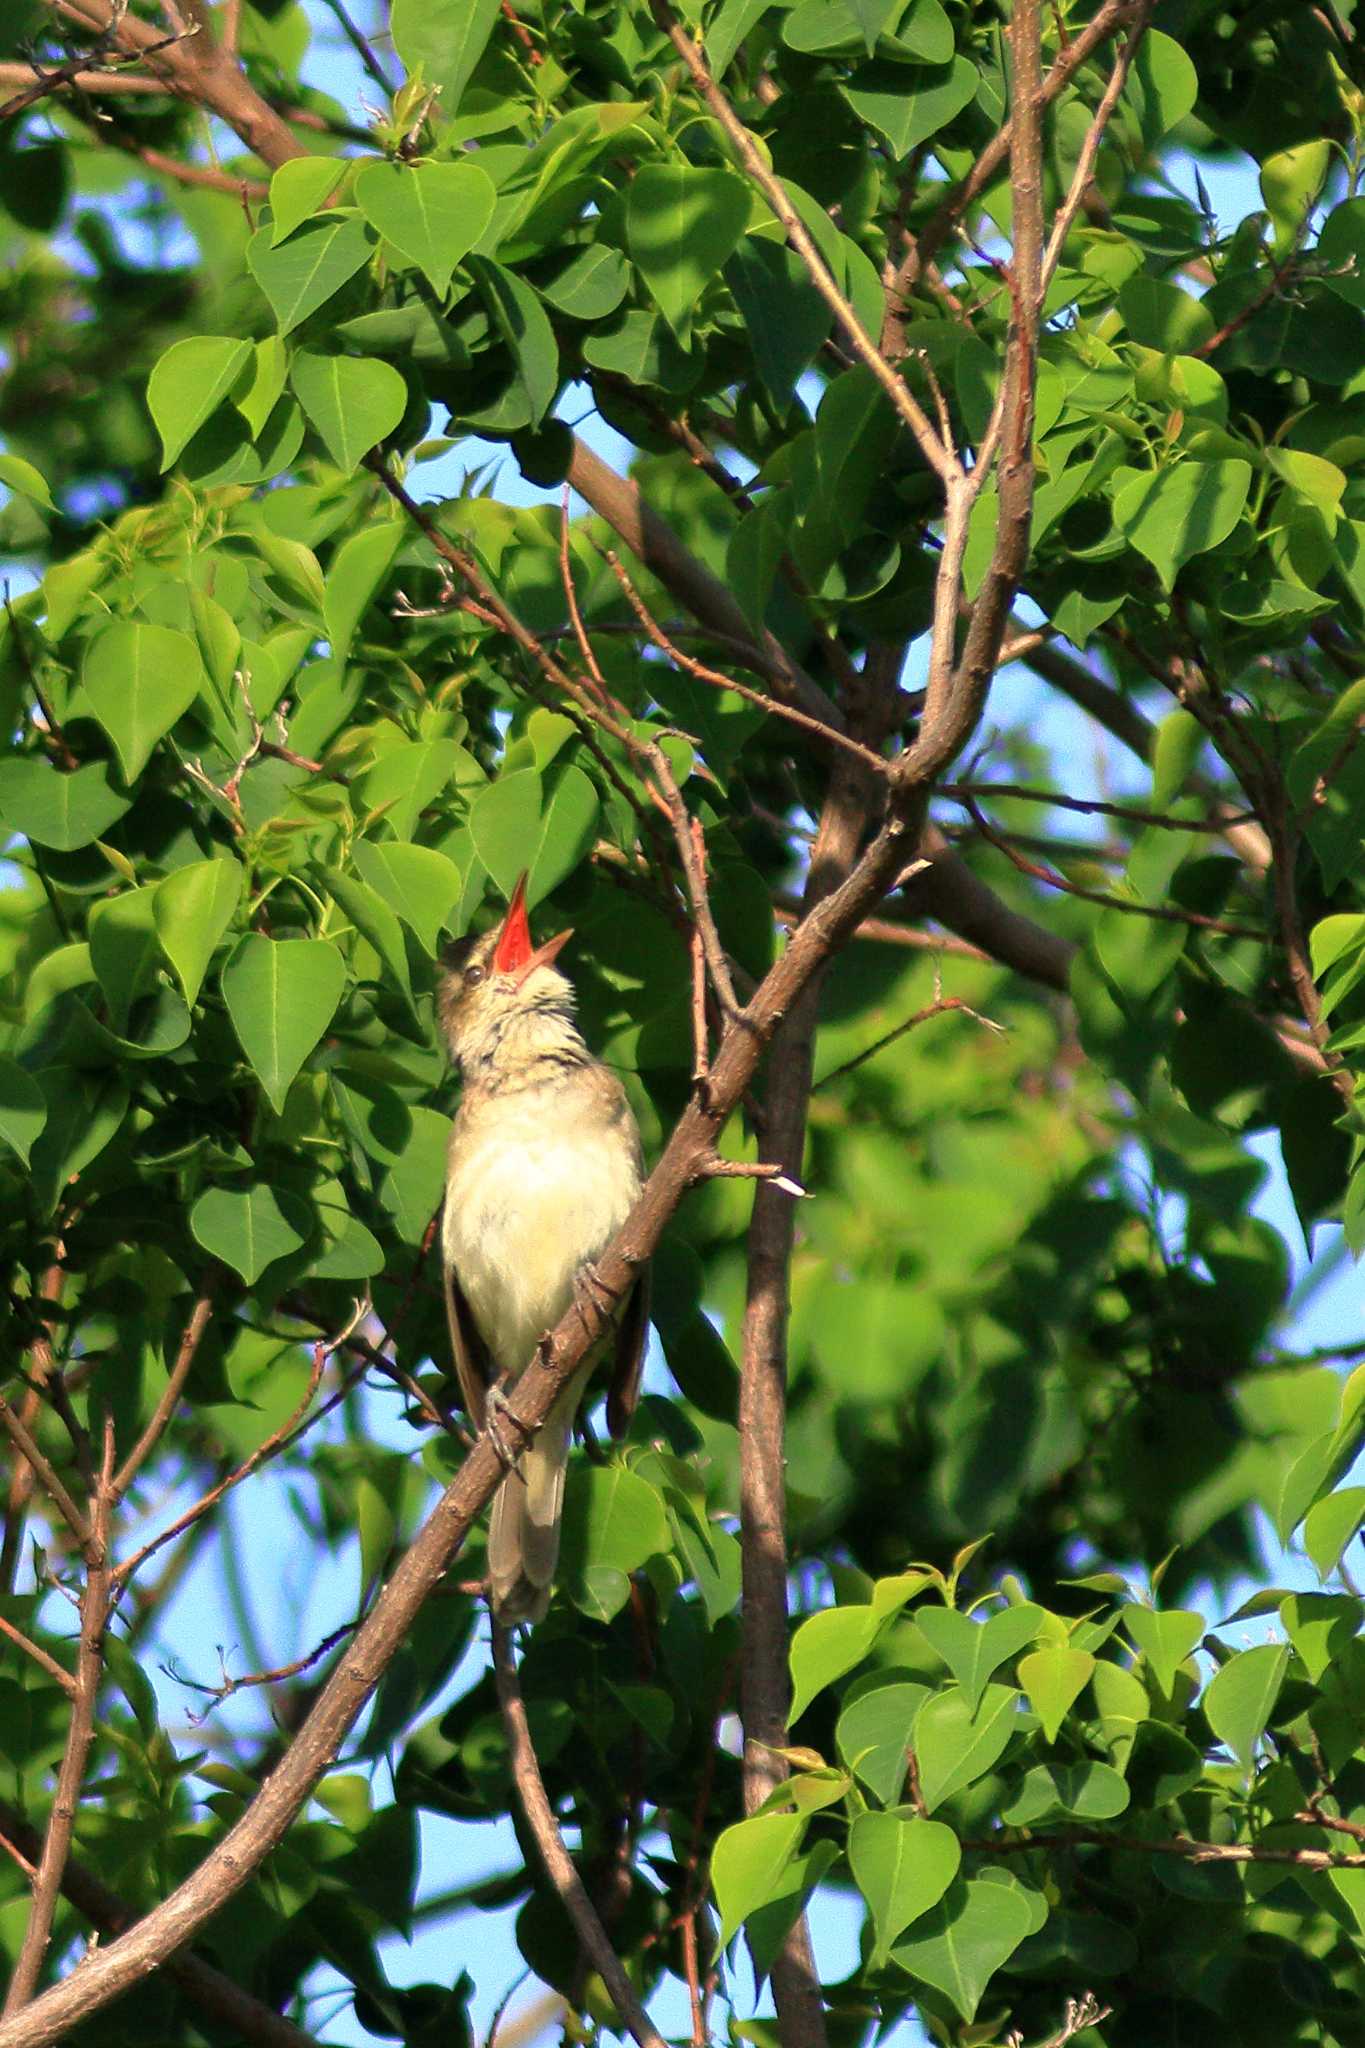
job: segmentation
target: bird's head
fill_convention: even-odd
[[[462,942],[448,953],[438,995],[439,1016],[453,1059],[467,1075],[473,1066],[500,1058],[533,1057],[537,1019],[561,1029],[572,1015],[574,997],[572,985],[553,963],[572,933],[566,929],[536,949],[532,944],[525,902],[526,873],[518,880],[502,924],[472,942]]]

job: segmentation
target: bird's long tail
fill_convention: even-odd
[[[564,1484],[572,1424],[583,1385],[577,1378],[563,1390],[537,1436],[515,1470],[503,1480],[492,1506],[488,1545],[488,1561],[494,1617],[505,1626],[539,1621],[548,1609],[559,1549]]]

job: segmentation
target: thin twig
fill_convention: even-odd
[[[773,174],[710,71],[698,42],[665,0],[652,0],[654,16],[683,60],[701,97],[729,138],[749,178],[763,194],[814,285],[846,333],[850,347],[875,378],[892,407],[910,431],[924,458],[945,485],[963,475],[962,466],[902,380],[890,367],[831,274],[779,179]]]
[[[109,1523],[115,1499],[112,1480],[115,1448],[112,1418],[106,1417],[101,1462],[93,1504],[93,1520],[88,1544],[86,1577],[80,1600],[80,1632],[72,1709],[52,1807],[34,1883],[28,1922],[6,1996],[3,2016],[13,2016],[33,1998],[47,1949],[80,1803],[102,1677],[104,1639],[110,1608],[111,1585],[108,1556]]]
[[[122,1499],[142,1466],[160,1441],[176,1410],[211,1316],[216,1282],[210,1277],[194,1303],[166,1385],[148,1422],[133,1449],[121,1464],[113,1482],[116,1502]]]
[[[604,556],[648,638],[684,672],[720,691],[732,692],[770,714],[817,735],[823,741],[850,754],[881,775],[887,774],[888,760],[847,733],[783,701],[764,694],[685,654],[674,644],[648,610],[614,550],[604,550]]]
[[[10,1640],[27,1655],[70,1696],[74,1697],[76,1690],[76,1678],[45,1650],[0,1613],[0,1632]]]
[[[0,1423],[44,1489],[82,1548],[86,1549],[92,1541],[92,1527],[23,1422],[4,1397],[0,1395]]]
[[[667,2048],[663,2038],[650,2022],[615,1953],[564,1842],[541,1775],[520,1690],[509,1631],[495,1622],[492,1629],[494,1671],[500,1708],[508,1742],[512,1776],[520,1804],[548,1876],[580,1940],[607,1989],[627,2030],[640,2048]]]
[[[226,1677],[216,1686],[181,1673],[175,1673],[178,1682],[196,1691],[209,1695],[214,1704],[220,1704],[241,1690],[280,1683],[301,1675],[317,1663],[331,1650],[354,1633],[359,1624],[358,1620],[345,1623],[332,1631],[309,1651],[295,1660],[276,1667],[235,1677]],[[193,1725],[199,1725],[205,1715],[192,1717]]]
[[[1263,941],[1267,935],[1263,930],[1231,920],[1222,919],[1170,904],[1152,905],[1073,882],[1056,870],[1030,859],[989,824],[973,796],[963,793],[960,798],[984,839],[1002,853],[1021,872],[1057,890],[1105,908],[1164,922],[1177,923],[1227,936],[1252,938]]]
[[[1156,0],[1139,0],[1131,31],[1116,59],[1103,95],[1087,130],[1066,196],[1056,214],[1042,264],[1041,281],[1045,291],[1059,264],[1065,242],[1082,204],[1093,174],[1101,143],[1156,5]]]
[[[112,1578],[122,1588],[149,1557],[197,1521],[271,1456],[279,1454],[333,1410],[362,1377],[366,1369],[364,1362],[343,1378],[342,1386],[312,1415],[308,1414],[329,1356],[352,1332],[348,1329],[332,1340],[316,1343],[308,1382],[301,1400],[283,1424],[264,1440],[250,1455],[164,1529],[115,1567]]]
[[[886,1048],[934,1017],[948,1013],[963,1014],[988,1030],[1001,1036],[1007,1028],[977,1011],[960,998],[939,996],[883,1035],[860,1053],[821,1076],[813,1085],[816,1089],[823,1088],[869,1061]]]

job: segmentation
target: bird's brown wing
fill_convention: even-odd
[[[607,1403],[607,1420],[611,1435],[617,1439],[625,1434],[637,1404],[650,1325],[650,1278],[647,1266],[639,1275],[623,1309],[617,1331]]]
[[[472,1311],[452,1267],[447,1264],[444,1269],[445,1294],[452,1353],[464,1407],[476,1430],[482,1430],[485,1418],[486,1395],[496,1376],[489,1351],[476,1325]]]

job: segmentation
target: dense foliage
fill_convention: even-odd
[[[463,1459],[434,1249],[453,1089],[432,1016],[441,947],[492,917],[526,867],[537,927],[574,926],[571,965],[588,1042],[625,1076],[651,1160],[698,1087],[692,905],[651,760],[670,771],[701,834],[719,937],[745,999],[786,942],[833,774],[820,705],[890,757],[915,731],[944,532],[941,484],[688,66],[667,8],[614,0],[394,0],[361,23],[371,123],[318,86],[322,8],[275,0],[110,13],[106,0],[27,0],[0,23],[1,546],[26,567],[1,620],[0,1203],[8,1479],[0,1687],[0,1949],[20,1962],[43,1834],[57,1899],[47,1976],[190,1879],[292,1738],[345,1637],[312,1662],[286,1611],[266,1617],[274,1722],[166,1716],[164,1613],[182,1573],[211,1575],[227,1480],[323,1554],[358,1538],[364,1606]],[[1289,1348],[1290,1244],[1255,1210],[1273,1140],[1306,1235],[1365,1243],[1365,867],[1365,71],[1348,0],[1174,0],[1101,9],[1110,31],[1074,62],[1093,4],[1044,10],[1043,238],[1082,171],[1041,310],[1030,545],[1006,652],[1032,675],[933,797],[927,855],[824,975],[789,1293],[790,1775],[748,1819],[730,1727],[741,1698],[738,1394],[753,1180],[716,1176],[680,1203],[653,1262],[658,1365],[626,1442],[576,1456],[556,1605],[523,1648],[520,1682],[545,1783],[611,1941],[646,1999],[671,1974],[692,1992],[693,2024],[767,2040],[734,1939],[766,1977],[804,1903],[861,1899],[862,1960],[823,1994],[831,2040],[854,2043],[907,2016],[958,2047],[1075,2037],[1098,2048],[1365,2041],[1365,1610],[1345,1563],[1364,1517],[1365,1378]],[[198,1952],[257,2002],[232,2016],[170,1971],[80,2019],[80,2042],[268,2040],[272,2008],[323,2038],[458,2042],[479,1963],[478,1909],[520,1901],[520,1950],[585,2030],[620,2031],[519,1813],[491,1674],[477,1537],[381,1677],[373,1705],[294,1830],[202,1934]],[[688,0],[678,14],[864,331],[959,450],[988,443],[1016,293],[1010,157],[982,158],[1013,102],[1004,0]],[[525,1857],[456,1892],[446,1980],[406,1989],[387,1937],[413,1924],[419,1814],[477,1825],[513,1813]],[[1251,1648],[1210,1636],[1196,1602],[1261,1569],[1258,1514],[1309,1559],[1322,1590],[1260,1593]],[[961,573],[964,616],[990,573],[1001,503],[994,479],[976,497]],[[1250,159],[1261,207],[1218,220],[1205,181]],[[722,1139],[733,1162],[769,1159],[762,1101],[750,1096]],[[354,2021],[309,2011],[322,1966],[354,1989]],[[1066,705],[1064,755],[1029,727]],[[77,1800],[68,1860],[56,1772]]]

